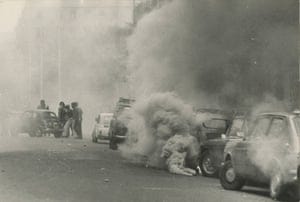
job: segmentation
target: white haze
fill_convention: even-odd
[[[46,0],[42,1],[14,1],[19,6],[24,6],[18,11],[19,17],[14,17],[14,8],[6,6],[6,11],[1,16],[11,15],[10,20],[5,21],[9,26],[17,28],[7,37],[2,37],[0,49],[1,69],[0,81],[1,109],[10,110],[22,110],[36,107],[40,99],[44,98],[52,111],[57,111],[59,101],[64,101],[68,104],[74,101],[78,101],[84,112],[84,126],[85,133],[90,133],[96,116],[99,112],[111,112],[119,96],[127,96],[126,77],[127,73],[125,64],[127,56],[125,38],[131,33],[131,19],[132,5],[124,1],[84,1],[86,2],[61,0],[51,1]],[[61,65],[61,95],[59,93],[58,69]],[[43,76],[43,85],[40,83]]]

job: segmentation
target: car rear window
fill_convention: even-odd
[[[46,113],[42,113],[43,118],[47,119],[50,118],[55,118],[56,116],[56,114],[52,112],[44,112]]]
[[[104,127],[109,127],[111,119],[112,119],[112,116],[104,116],[103,119],[103,123]]]
[[[255,138],[256,137],[260,137],[266,135],[268,129],[271,122],[271,119],[268,117],[262,117],[264,118],[259,118],[256,122],[256,123],[251,134],[251,136]]]
[[[228,135],[231,137],[235,137],[238,136],[238,132],[242,131],[243,123],[244,125],[244,120],[242,119],[234,119],[232,123],[232,125],[230,131]]]

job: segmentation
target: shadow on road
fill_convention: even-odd
[[[261,196],[267,198],[271,199],[270,198],[270,194],[268,189],[264,188],[260,188],[247,187],[241,191],[244,192],[248,194],[251,194]],[[282,197],[280,201],[283,202],[298,202],[298,200],[293,199],[294,196],[292,192],[290,194],[289,192],[284,196]]]

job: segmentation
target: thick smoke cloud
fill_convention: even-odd
[[[183,1],[175,0],[170,3],[166,3],[161,9],[157,9],[139,21],[134,33],[128,40],[130,77],[137,94],[150,94],[154,92],[174,91],[197,105],[229,107],[241,107],[248,106],[261,101],[266,93],[271,95],[277,99],[282,100],[287,97],[288,91],[289,76],[295,75],[298,67],[297,36],[298,12],[298,5],[296,0],[285,1],[277,0],[269,0],[265,1],[255,0],[238,1],[196,0]]]
[[[121,145],[120,149],[123,155],[134,162],[143,163],[146,165],[162,168],[168,167],[170,171],[179,174],[191,175],[190,170],[184,168],[185,164],[185,160],[189,160],[193,161],[197,157],[199,150],[199,146],[197,140],[191,134],[196,123],[195,116],[191,107],[172,93],[156,93],[147,98],[139,100],[133,107],[129,114],[121,116],[120,120],[124,122],[128,128],[127,139],[125,144]]]

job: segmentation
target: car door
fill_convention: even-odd
[[[273,169],[271,167],[284,165],[286,164],[290,164],[290,163],[287,159],[292,150],[292,140],[290,135],[291,133],[291,128],[289,127],[288,120],[286,117],[282,116],[277,116],[273,117],[272,122],[267,135],[268,139],[266,140],[268,140],[264,145],[267,149],[261,148],[264,152],[265,159],[263,163],[264,163],[262,168],[266,169],[264,170],[258,167],[258,172],[267,177],[268,171]],[[274,163],[279,163],[275,166]]]
[[[269,127],[271,122],[271,117],[259,117],[255,122],[254,127],[250,132],[249,134],[246,134],[245,138],[236,145],[234,153],[234,163],[236,166],[237,173],[250,178],[255,177],[256,173],[255,171],[256,169],[254,163],[253,165],[252,156],[253,150],[260,141],[261,138],[266,136]]]

